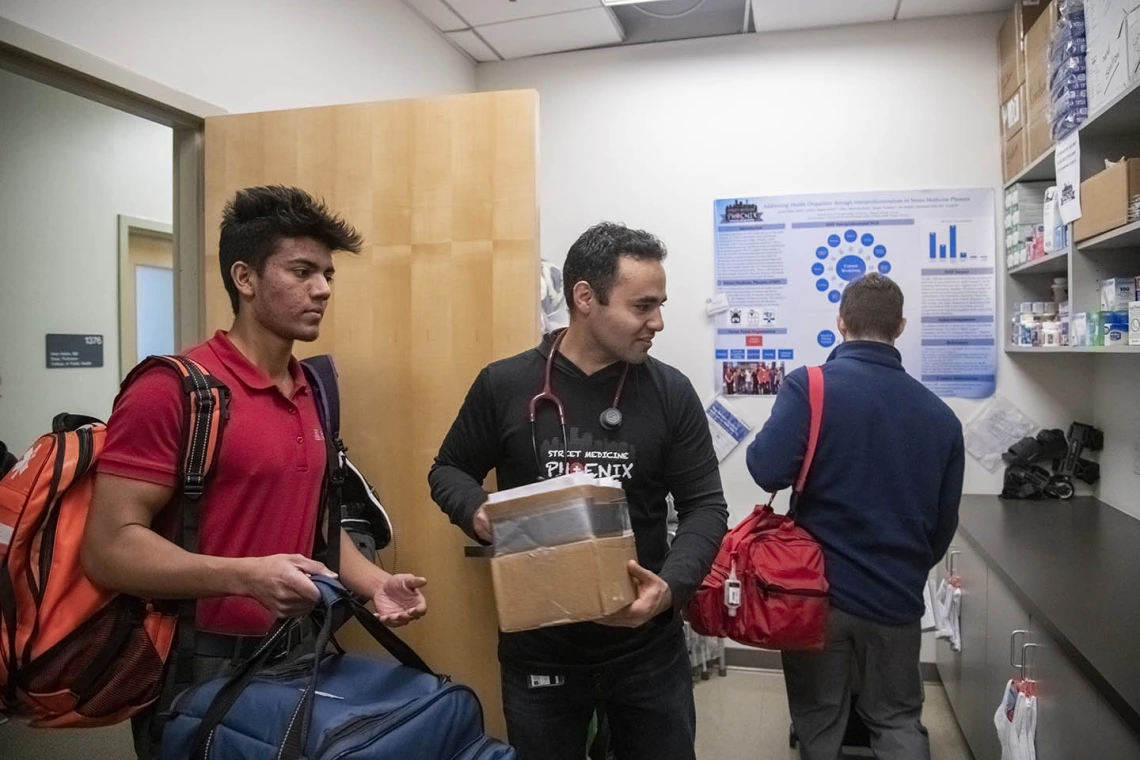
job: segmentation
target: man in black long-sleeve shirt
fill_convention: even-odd
[[[487,366],[475,380],[429,474],[433,498],[456,525],[481,542],[491,542],[482,481],[493,468],[502,490],[579,470],[620,480],[626,492],[639,560],[629,567],[638,593],[632,605],[604,620],[500,635],[503,697],[509,736],[524,760],[580,760],[585,756],[589,718],[603,705],[611,728],[611,745],[621,760],[687,760],[694,757],[695,711],[679,613],[708,571],[726,529],[727,511],[705,413],[690,383],[678,370],[648,357],[654,335],[664,327],[660,311],[665,300],[664,245],[648,233],[605,222],[586,231],[570,249],[563,271],[571,324],[564,333],[547,336],[539,347]],[[539,403],[536,423],[530,424],[529,403],[542,390],[547,361],[552,361],[551,385],[565,412],[564,427],[552,402]],[[671,547],[666,541],[666,495],[672,493],[680,523]],[[601,415],[615,406],[621,412],[617,427]]]

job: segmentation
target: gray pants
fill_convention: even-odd
[[[921,625],[887,626],[847,614],[833,607],[829,614],[827,644],[821,652],[785,652],[782,657],[790,710],[794,727],[801,743],[801,760],[835,760],[841,757],[841,745],[850,712],[853,676],[859,681],[854,707],[869,729],[872,750],[878,760],[930,760],[928,733],[921,721],[924,693],[919,664],[921,641]]]

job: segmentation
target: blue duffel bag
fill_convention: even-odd
[[[299,620],[284,620],[267,636],[265,644],[230,677],[216,679],[183,692],[175,699],[163,733],[160,760],[517,760],[513,748],[484,735],[481,705],[473,690],[432,672],[420,657],[332,579],[313,577],[322,598],[312,616],[319,628],[314,653],[269,670],[265,666],[270,654]],[[337,626],[352,616],[397,660],[326,651]]]

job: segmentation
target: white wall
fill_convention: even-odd
[[[586,52],[478,66],[476,76],[479,90],[535,88],[540,94],[542,252],[557,263],[579,233],[603,218],[655,231],[671,249],[666,265],[670,286],[665,327],[654,355],[684,370],[706,401],[714,391],[710,357],[714,331],[702,308],[713,282],[711,203],[721,197],[920,188],[992,187],[1000,205],[1001,171],[995,36],[1001,18],[978,16],[784,34],[725,38]],[[1067,426],[1074,416],[1091,415],[1089,362],[1075,361],[1048,375],[1035,370],[1063,366],[1052,356],[1049,363],[1016,362],[1000,355],[998,389],[1043,426]],[[743,517],[761,495],[746,472],[742,446],[721,467],[733,521]],[[1002,473],[991,475],[970,459],[966,477],[967,492],[998,493]],[[770,415],[771,401],[747,398],[738,404],[757,427]],[[979,402],[950,401],[963,421],[973,417]]]
[[[1115,355],[1095,356],[1095,381],[1091,387],[1095,405],[1094,424],[1105,432],[1105,448],[1100,454],[1089,457],[1100,460],[1102,478],[1098,486],[1098,495],[1100,499],[1140,519],[1140,474],[1136,470],[1140,465],[1140,406],[1135,396],[1140,386],[1140,363],[1135,356]]]
[[[0,16],[232,113],[282,109],[467,92],[474,88],[474,65],[398,0],[241,0],[195,0],[191,2],[176,0],[0,0]]]
[[[118,214],[126,214],[170,223],[172,214],[172,130],[0,70],[0,247],[0,437],[19,452],[50,427],[52,415],[64,411],[107,417],[119,383],[118,332]],[[102,334],[106,340],[103,369],[45,369],[45,337],[47,333]]]

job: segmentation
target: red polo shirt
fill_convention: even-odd
[[[213,338],[185,353],[226,384],[231,393],[230,412],[214,469],[200,504],[199,553],[227,557],[256,557],[284,553],[311,555],[327,454],[316,406],[300,365],[294,358],[289,364],[295,390],[289,399],[239,351],[221,330]],[[177,488],[180,452],[184,438],[184,393],[175,372],[157,369],[143,373],[121,396],[109,421],[105,446],[96,468],[98,472]],[[270,629],[275,619],[270,611],[248,596],[198,600],[197,623],[200,630],[229,634],[262,635]]]

